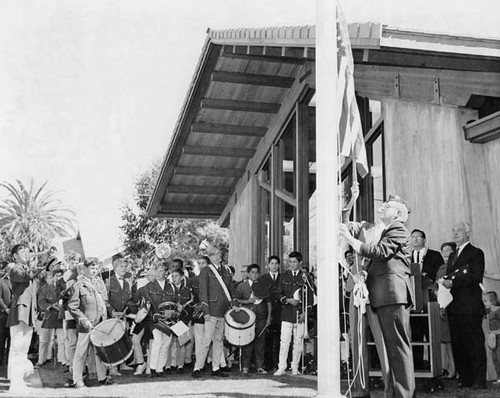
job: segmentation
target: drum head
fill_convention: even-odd
[[[105,347],[110,345],[117,341],[124,335],[125,331],[125,324],[121,321],[117,319],[108,319],[98,324],[90,333],[90,339],[93,344],[98,347]]]
[[[249,318],[249,319],[246,323],[242,324],[235,321],[231,315],[234,311],[235,310],[231,309],[225,314],[225,320],[227,324],[236,329],[243,329],[247,328],[255,323],[256,316],[254,312],[249,309],[245,307],[240,307],[240,310],[246,312]]]

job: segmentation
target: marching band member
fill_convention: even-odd
[[[298,368],[303,349],[304,325],[304,314],[301,312],[300,301],[294,298],[294,293],[304,285],[304,275],[301,269],[302,263],[302,253],[294,251],[289,254],[288,261],[290,268],[283,274],[278,286],[277,293],[280,299],[282,305],[280,346],[278,370],[273,374],[276,376],[281,376],[285,374],[290,343],[293,335],[293,350],[291,367],[292,369],[292,375],[299,375],[299,370]]]
[[[203,311],[199,297],[199,275],[195,275],[189,280],[192,290],[194,302],[197,303],[192,314],[190,329],[191,329],[194,342],[195,358],[197,358],[202,355],[204,327],[205,327],[205,319],[203,315]],[[199,258],[197,262],[199,270],[203,269],[207,264],[205,257],[201,257],[203,258]]]
[[[11,381],[10,392],[22,392],[26,387],[24,381],[24,377],[33,373],[33,366],[28,359],[28,353],[35,323],[36,311],[36,294],[33,280],[43,268],[29,267],[30,254],[28,246],[23,244],[17,244],[12,248],[11,253],[14,260],[15,264],[10,270],[9,276],[12,284],[12,298],[10,310],[8,315],[7,324],[10,328],[11,344],[8,363],[8,376]]]
[[[223,334],[225,321],[224,316],[226,312],[230,307],[232,303],[232,293],[233,289],[232,278],[232,274],[228,267],[219,265],[214,265],[208,256],[203,256],[198,261],[205,261],[207,265],[201,269],[199,277],[199,297],[205,316],[205,326],[202,345],[199,351],[197,350],[196,362],[191,376],[197,378],[201,376],[201,369],[204,367],[210,346],[213,342],[212,353],[212,376],[227,377],[220,369],[221,356],[223,351]],[[239,311],[239,307],[234,307],[235,311]]]
[[[98,380],[100,384],[108,385],[114,383],[111,378],[106,376],[106,368],[97,355],[93,347],[90,343],[90,330],[103,320],[107,318],[107,313],[105,301],[97,289],[92,280],[97,274],[98,270],[98,264],[95,258],[85,261],[81,270],[82,274],[80,280],[73,285],[71,295],[68,302],[68,309],[77,322],[78,339],[73,361],[73,387],[78,388],[86,387],[83,381],[83,374],[89,350],[90,350],[95,358],[95,362]]]
[[[119,253],[112,256],[112,264],[114,272],[107,280],[106,286],[108,290],[108,301],[107,305],[108,311],[108,316],[115,318],[124,318],[126,309],[135,308],[135,304],[132,300],[132,293],[130,285],[126,278],[128,271],[127,267],[128,267],[127,261],[122,254]],[[110,368],[110,375],[115,376],[121,376],[115,365]],[[122,369],[124,369],[125,365],[121,365]]]
[[[248,280],[239,284],[236,290],[236,298],[239,303],[253,311],[256,315],[255,334],[255,339],[249,344],[242,348],[242,373],[248,373],[253,355],[255,356],[255,363],[258,373],[263,374],[268,372],[263,368],[264,360],[265,336],[265,329],[271,325],[271,318],[272,306],[270,300],[261,300],[265,297],[257,297],[253,291],[260,276],[260,267],[256,264],[251,264],[247,266]],[[267,287],[263,281],[260,285],[264,287],[264,292],[260,291],[261,296],[268,295]]]
[[[158,325],[158,319],[153,318],[153,330],[152,328],[153,339],[151,347],[151,361],[150,365],[151,369],[150,377],[159,377],[164,375],[163,368],[166,362],[168,349],[171,342],[171,336],[161,331]],[[145,287],[144,294],[150,298],[151,308],[150,312],[153,314],[159,313],[160,304],[168,301],[167,290],[169,283],[166,279],[167,264],[161,262],[156,265],[156,280],[148,283]]]
[[[173,268],[170,275],[172,279],[172,281],[167,289],[167,300],[176,303],[178,307],[178,311],[181,315],[180,320],[187,324],[189,323],[190,319],[188,313],[185,309],[186,304],[192,301],[192,289],[184,278],[184,271],[180,268]],[[171,343],[172,349],[172,365],[177,366],[177,373],[183,373],[184,369],[184,362],[186,345],[180,346],[178,338],[174,335]],[[169,363],[167,363],[167,369],[169,369]]]

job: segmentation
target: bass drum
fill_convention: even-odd
[[[90,340],[94,346],[97,354],[103,363],[109,365],[118,365],[124,362],[132,355],[133,351],[132,345],[129,337],[126,332],[126,326],[124,322],[118,319],[108,319],[98,324],[90,333]]]
[[[232,346],[244,346],[249,344],[255,339],[255,324],[256,316],[254,312],[247,308],[241,306],[240,311],[244,311],[246,314],[245,318],[249,320],[244,323],[238,322],[237,319],[241,318],[234,309],[229,310],[225,315],[225,338]]]

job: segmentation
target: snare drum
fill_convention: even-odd
[[[126,332],[126,326],[124,322],[118,319],[108,319],[98,324],[90,333],[90,339],[95,348],[97,354],[103,363],[109,365],[118,365],[124,362],[130,357],[133,352],[132,344],[129,337]]]
[[[255,324],[256,316],[254,312],[249,309],[245,307],[241,307],[239,311],[245,311],[248,316],[248,320],[244,323],[237,323],[230,314],[235,310],[231,309],[225,315],[225,335],[226,339],[231,345],[238,346],[244,346],[250,344],[254,340],[255,336]]]

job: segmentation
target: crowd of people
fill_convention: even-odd
[[[340,279],[344,290],[340,302],[349,317],[341,316],[341,329],[349,337],[354,375],[351,387],[351,397],[370,397],[370,386],[368,374],[370,367],[367,338],[369,329],[377,351],[385,396],[406,397],[415,397],[415,372],[430,372],[431,352],[423,348],[431,339],[429,322],[425,316],[410,316],[411,312],[427,313],[429,302],[437,302],[440,313],[440,334],[443,377],[458,378],[458,386],[462,388],[485,389],[487,373],[485,335],[482,325],[487,325],[492,355],[498,378],[500,378],[500,349],[497,341],[500,331],[500,306],[495,292],[485,292],[482,286],[485,264],[483,251],[470,243],[471,227],[467,222],[458,222],[452,225],[451,232],[453,241],[443,243],[439,251],[428,248],[425,231],[416,228],[410,233],[405,226],[410,210],[409,202],[396,195],[391,195],[380,209],[380,220],[375,224],[367,222],[349,222],[347,215],[340,227],[340,234],[349,247],[345,252],[345,265],[341,268]],[[344,211],[348,214],[350,209],[347,205]],[[353,197],[358,191],[353,187]]]
[[[97,258],[88,257],[84,259],[76,252],[68,253],[63,261],[58,260],[56,247],[40,254],[30,252],[28,245],[19,244],[12,247],[12,263],[4,263],[0,286],[0,308],[2,312],[0,331],[0,360],[7,361],[11,392],[23,391],[26,386],[25,378],[37,368],[54,362],[66,379],[65,387],[83,389],[93,377],[102,385],[114,384],[123,371],[133,371],[134,376],[158,378],[190,369],[193,379],[209,374],[214,377],[226,377],[237,359],[242,375],[254,371],[260,374],[272,373],[281,377],[289,368],[294,376],[302,371],[301,360],[304,343],[304,312],[312,313],[313,299],[304,304],[296,293],[302,289],[309,289],[311,299],[316,292],[312,277],[304,267],[301,252],[291,252],[288,257],[289,269],[282,273],[279,256],[270,256],[265,272],[258,264],[251,264],[245,267],[242,281],[234,281],[234,268],[212,261],[206,254],[196,258],[194,269],[179,258],[171,260],[154,259],[144,267],[135,267],[133,262],[119,253],[112,257],[112,269],[103,269]],[[226,317],[230,315],[236,322],[247,323],[244,307],[255,315],[251,342],[240,347],[231,346],[225,338]],[[115,353],[113,343],[110,348],[100,342],[110,334],[130,352],[121,355],[122,345]],[[35,340],[38,345],[37,361],[30,361],[30,348]],[[176,326],[186,328],[178,333]]]

